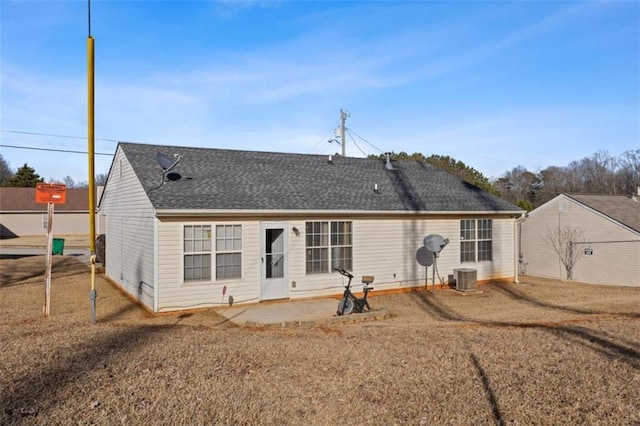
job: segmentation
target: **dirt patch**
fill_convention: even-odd
[[[492,284],[482,287],[483,293],[464,297],[453,291],[420,292],[374,297],[371,301],[392,311],[392,319],[377,322],[309,328],[238,328],[212,310],[152,318],[103,279],[98,279],[98,324],[89,323],[89,269],[72,257],[55,257],[50,319],[41,319],[44,257],[0,261],[0,342],[0,424],[92,423],[163,424],[443,424],[637,424],[640,420],[640,289],[596,286],[527,279],[520,285]]]

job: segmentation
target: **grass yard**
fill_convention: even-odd
[[[453,291],[421,292],[372,297],[372,305],[388,308],[393,317],[383,321],[304,328],[238,328],[212,309],[187,315],[151,317],[102,279],[98,279],[98,324],[89,323],[89,269],[72,257],[55,256],[50,319],[42,319],[44,256],[13,260],[0,260],[0,424],[343,424],[347,425],[518,424],[587,424],[640,425],[640,288],[608,287],[525,278],[518,285],[492,284],[482,287],[482,294],[462,296]]]

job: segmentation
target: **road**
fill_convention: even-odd
[[[26,247],[4,246],[0,246],[0,259],[14,259],[31,256],[45,255],[47,250],[43,247]],[[70,248],[64,247],[64,255],[74,256],[86,264],[90,264],[90,250],[80,248],[68,247]]]

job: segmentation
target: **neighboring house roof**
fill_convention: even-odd
[[[640,201],[637,196],[615,195],[576,194],[564,194],[568,197],[615,220],[620,223],[640,233]]]
[[[21,212],[47,212],[47,204],[36,203],[35,198],[35,188],[0,187],[0,212],[12,213]],[[81,189],[66,189],[66,202],[63,204],[56,204],[54,208],[57,211],[82,211],[86,212],[89,210],[88,205],[88,189],[85,188]]]
[[[427,163],[421,162],[394,162],[395,171],[385,169],[385,161],[363,158],[333,156],[332,161],[325,155],[293,154],[123,143],[119,146],[130,163],[154,207],[158,210],[293,210],[316,211],[404,211],[455,212],[522,212],[519,208]],[[165,183],[161,185],[163,171],[156,159],[157,153],[181,156],[178,165],[171,170]]]

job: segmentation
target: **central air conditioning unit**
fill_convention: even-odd
[[[475,289],[477,284],[477,270],[470,268],[460,268],[454,270],[454,274],[456,281],[456,289],[462,291]]]

